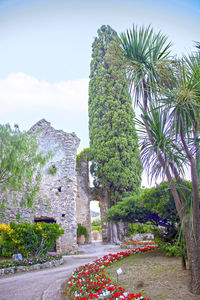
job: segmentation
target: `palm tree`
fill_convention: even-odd
[[[140,106],[142,112],[140,124],[143,132],[143,142],[141,149],[142,159],[144,163],[151,171],[151,175],[157,176],[162,173],[167,177],[174,197],[176,208],[183,226],[186,241],[190,274],[190,290],[196,294],[200,294],[200,220],[198,175],[199,149],[199,117],[200,95],[199,82],[200,64],[199,55],[186,58],[180,63],[169,58],[171,44],[167,42],[167,38],[159,32],[158,35],[154,33],[151,27],[145,28],[138,28],[133,25],[133,29],[121,34],[117,41],[118,48],[117,53],[126,68],[134,98],[135,104]],[[186,199],[187,189],[182,178],[184,171],[183,164],[188,164],[191,170],[192,186],[192,198],[190,202]],[[174,179],[182,188],[182,193],[178,192]]]
[[[185,161],[188,165],[191,173],[192,187],[192,198],[190,203],[182,197],[181,201],[182,211],[184,208],[184,214],[182,220],[187,247],[188,258],[190,274],[190,285],[191,291],[197,294],[200,294],[200,238],[199,234],[200,230],[200,198],[199,194],[200,182],[200,55],[194,55],[196,56],[185,57],[180,64],[178,77],[175,85],[173,89],[169,91],[164,90],[162,91],[165,97],[161,100],[169,112],[170,110],[170,116],[173,121],[173,127],[175,131],[176,140],[182,145],[182,152],[185,157]],[[176,179],[180,182],[181,180],[176,174],[179,169],[173,170],[174,164],[171,167]]]

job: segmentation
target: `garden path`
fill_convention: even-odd
[[[35,271],[5,276],[0,279],[0,300],[61,300],[61,287],[62,283],[66,281],[70,276],[74,268],[92,261],[106,254],[110,253],[119,252],[120,250],[119,246],[111,244],[104,244],[100,242],[90,244],[80,245],[78,250],[83,254],[77,255],[64,256],[65,264],[59,267],[48,269],[44,269],[39,271]]]

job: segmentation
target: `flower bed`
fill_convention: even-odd
[[[116,254],[109,254],[95,261],[90,264],[85,265],[78,268],[73,272],[68,282],[68,286],[69,286],[74,295],[74,299],[80,299],[84,300],[89,299],[123,299],[148,300],[147,298],[143,298],[141,294],[137,294],[129,293],[125,292],[125,289],[115,284],[112,284],[110,279],[105,276],[103,269],[113,263],[125,257],[138,253],[154,249],[158,245],[151,245],[153,246],[139,247],[133,250],[129,250],[120,252]]]
[[[49,256],[44,258],[39,258],[25,259],[21,261],[12,261],[0,263],[0,276],[2,276],[6,274],[18,272],[25,272],[34,270],[38,270],[44,268],[50,268],[54,266],[58,266],[64,263],[64,261],[62,257],[61,256],[57,256],[51,257],[53,256]]]

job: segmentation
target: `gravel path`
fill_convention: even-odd
[[[94,260],[106,254],[110,253],[119,252],[120,250],[119,246],[108,244],[102,244],[101,242],[84,245],[80,245],[78,250],[84,254],[78,255],[64,256],[65,263],[62,266],[50,269],[44,269],[39,271],[35,271],[5,276],[0,279],[0,300],[61,300],[61,286],[64,281],[69,277],[74,269],[79,266],[85,264]]]

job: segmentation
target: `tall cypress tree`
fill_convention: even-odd
[[[132,106],[131,98],[129,94],[127,81],[125,73],[118,67],[110,65],[106,57],[109,45],[118,34],[109,26],[103,25],[98,31],[98,35],[95,39],[92,45],[92,56],[89,89],[89,124],[90,146],[90,156],[92,161],[91,172],[95,179],[95,185],[101,184],[106,188],[110,195],[111,205],[122,199],[123,197],[138,191],[141,181],[142,165],[139,156],[138,140],[135,128],[134,117],[135,115]]]

